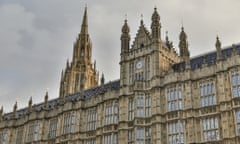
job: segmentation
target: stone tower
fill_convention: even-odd
[[[152,15],[151,20],[151,27],[150,31],[145,27],[143,19],[141,19],[139,28],[136,35],[135,40],[134,38],[133,43],[130,47],[130,29],[128,25],[126,19],[122,27],[121,40],[121,46],[120,77],[120,84],[123,89],[129,86],[133,85],[138,81],[149,83],[156,78],[164,75],[168,71],[170,66],[174,63],[179,61],[180,57],[177,54],[173,48],[168,48],[165,43],[161,38],[161,29],[160,16],[157,11],[157,8],[155,8]]]
[[[73,55],[72,62],[67,61],[66,67],[64,71],[62,71],[60,86],[60,97],[63,97],[67,95],[75,93],[80,92],[85,89],[91,88],[98,85],[98,73],[96,69],[96,62],[92,63],[92,58],[91,60],[92,54],[92,44],[89,36],[88,29],[88,23],[87,8],[85,8],[82,25],[81,30],[75,43],[74,44],[73,51]]]

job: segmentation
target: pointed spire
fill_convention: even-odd
[[[181,28],[181,32],[179,38],[181,40],[186,40],[187,38],[187,36],[184,30],[184,29],[183,25]]]
[[[144,25],[143,18],[143,14],[141,14],[141,20],[140,23],[142,27]]]
[[[67,59],[66,68],[67,70],[70,66],[69,65],[69,59]]]
[[[128,25],[127,20],[126,18],[124,21],[124,25],[122,27],[121,42],[121,52],[122,54],[127,52],[129,51],[130,39],[130,33],[129,35],[130,29]]]
[[[88,34],[88,18],[87,11],[87,7],[85,7],[83,19],[82,24],[81,30],[81,34]]]
[[[221,43],[218,36],[217,34],[215,46],[217,51],[217,59],[218,61],[221,60],[222,56]]]
[[[160,21],[160,17],[157,11],[157,6],[156,8],[155,6],[154,11],[152,15],[152,21],[159,22]]]
[[[127,34],[128,34],[130,30],[127,22],[127,19],[124,20],[124,25],[122,27],[122,33]]]
[[[151,27],[152,33],[152,37],[154,41],[160,41],[161,39],[161,30],[160,17],[157,11],[157,9],[155,6],[154,11],[152,15],[152,20]]]

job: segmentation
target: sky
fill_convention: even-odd
[[[97,60],[97,68],[100,73],[104,73],[106,81],[119,79],[120,44],[121,28],[126,17],[130,26],[131,42],[133,41],[139,26],[142,14],[145,26],[150,30],[151,16],[156,6],[160,15],[162,38],[166,36],[165,32],[168,31],[169,38],[173,43],[178,52],[179,33],[183,25],[188,37],[190,55],[194,56],[211,51],[215,50],[215,46],[216,35],[219,36],[223,47],[232,45],[240,42],[240,0],[136,0],[39,0],[0,0],[0,106],[4,106],[4,112],[11,112],[16,101],[18,102],[18,108],[22,108],[28,106],[28,100],[32,97],[34,105],[43,102],[46,91],[48,91],[50,99],[58,97],[59,93],[60,78],[61,72],[65,67],[67,58],[72,59],[73,45],[80,30],[85,6],[87,5],[88,11],[89,34],[93,45],[92,52],[93,61]]]

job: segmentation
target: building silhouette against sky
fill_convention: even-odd
[[[126,18],[124,21],[120,38],[121,42],[120,79],[106,83],[103,73],[99,79],[99,74],[96,68],[96,62],[92,62],[92,45],[88,31],[88,21],[87,8],[85,8],[81,30],[73,47],[73,56],[71,61],[67,61],[66,68],[62,71],[62,75],[60,85],[59,98],[48,100],[48,92],[44,98],[44,102],[39,104],[34,105],[30,98],[28,107],[21,109],[17,109],[17,101],[11,113],[5,113],[2,107],[0,111],[0,144],[29,144],[33,143],[42,144],[151,144],[217,143],[235,144],[240,143],[239,135],[240,130],[240,45],[233,45],[222,49],[220,38],[216,37],[215,47],[216,51],[207,53],[191,58],[188,45],[187,35],[183,26],[180,30],[179,39],[179,55],[176,51],[167,34],[165,38],[161,37],[161,23],[157,8],[154,9],[151,19],[151,25],[150,30],[146,28],[141,18],[138,32],[130,47],[130,29]]]

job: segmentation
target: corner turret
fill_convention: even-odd
[[[180,41],[179,42],[180,56],[183,62],[184,61],[186,62],[186,66],[189,67],[190,65],[190,51],[189,53],[188,45],[187,36],[184,30],[184,26],[183,28],[182,26],[179,38]]]
[[[161,30],[160,17],[157,11],[157,10],[156,6],[154,9],[154,14],[153,12],[152,17],[151,30],[153,42],[154,41],[160,42],[161,40]]]
[[[124,24],[122,28],[121,41],[121,54],[123,54],[129,51],[130,43],[130,33],[129,35],[130,29],[127,23],[127,19],[125,19]]]

